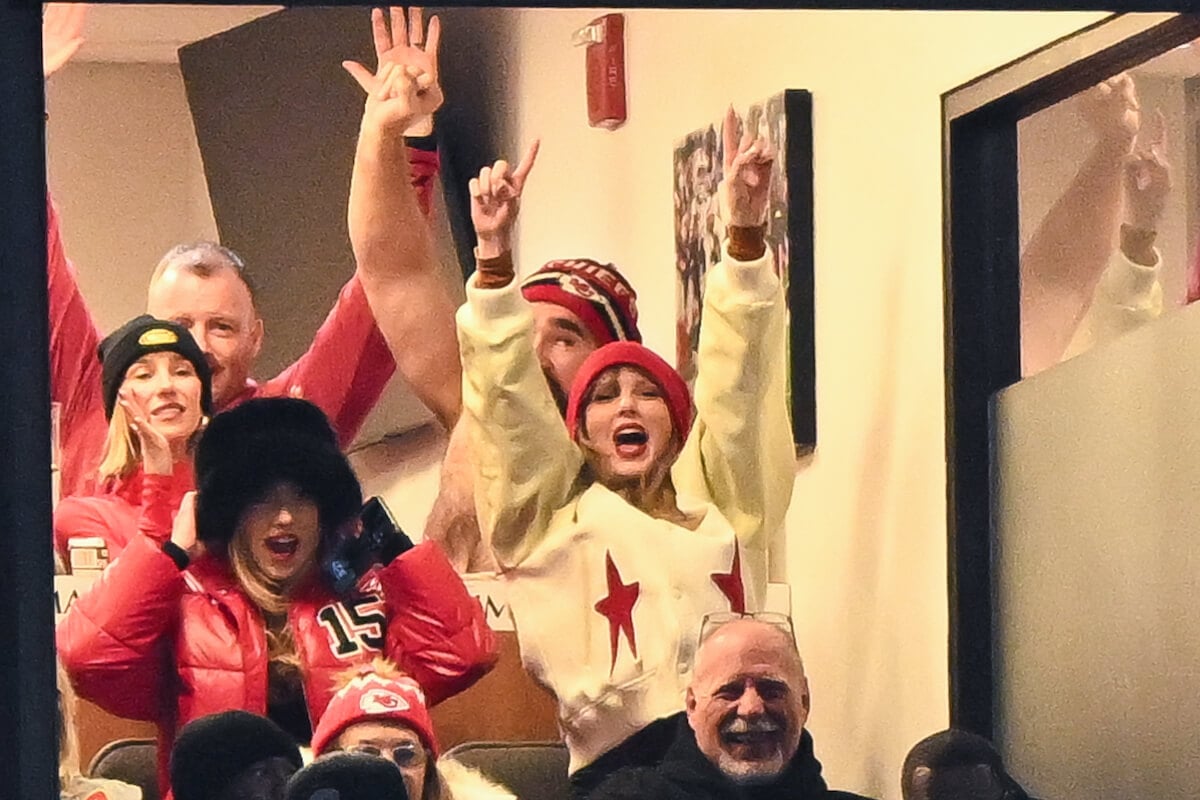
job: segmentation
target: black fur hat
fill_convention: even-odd
[[[286,787],[285,800],[409,800],[401,772],[393,762],[380,757],[358,753],[338,752],[319,758],[292,776]]]
[[[281,482],[294,483],[302,494],[317,503],[323,536],[357,515],[362,507],[361,487],[337,444],[336,437],[323,412],[309,401],[291,398],[262,398],[250,400],[213,418],[198,443],[195,456],[197,537],[208,544],[228,545],[245,510]]]
[[[170,779],[175,800],[210,800],[219,796],[245,770],[273,758],[281,758],[291,765],[292,771],[299,770],[302,765],[301,753],[295,741],[271,720],[245,711],[234,710],[197,718],[183,727],[175,740],[170,759]]]

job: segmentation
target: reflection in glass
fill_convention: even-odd
[[[1200,50],[1195,42],[1181,46],[1025,119],[1018,126],[1021,257],[1021,314],[1022,376],[1029,376],[1152,321],[1165,311],[1186,304],[1200,294],[1200,281],[1190,276],[1197,243],[1193,197],[1196,181],[1194,121],[1200,116]]]

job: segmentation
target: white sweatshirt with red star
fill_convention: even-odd
[[[693,529],[648,516],[605,487],[579,479],[584,456],[567,434],[533,349],[533,316],[515,281],[502,289],[482,289],[469,282],[468,300],[457,316],[464,371],[464,415],[471,430],[479,524],[500,565],[526,669],[554,694],[573,773],[653,721],[682,710],[702,618],[710,612],[759,609],[765,595],[767,538],[781,529],[793,486],[795,463],[786,397],[786,313],[781,286],[769,255],[752,262],[726,261],[708,273],[695,388],[696,422],[672,471],[680,508],[700,523]]]

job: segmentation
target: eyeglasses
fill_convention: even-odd
[[[391,760],[402,769],[420,767],[426,760],[426,750],[417,744],[406,742],[391,748],[368,744],[360,744],[347,748],[348,752],[359,753]]]
[[[729,611],[709,613],[703,617],[700,629],[699,644],[703,644],[712,634],[725,625],[735,621],[748,619],[770,625],[785,633],[795,648],[796,636],[790,615],[778,612],[761,611],[757,612],[739,612]]]

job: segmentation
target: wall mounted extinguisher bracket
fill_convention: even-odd
[[[576,31],[572,37],[572,44],[586,47],[586,85],[588,120],[591,126],[612,130],[621,126],[627,118],[624,39],[625,20],[623,14],[613,13],[598,18]]]

